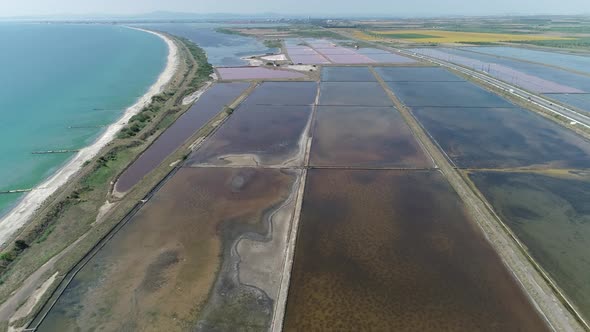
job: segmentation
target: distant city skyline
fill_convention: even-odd
[[[273,1],[252,0],[248,1],[176,0],[169,0],[164,3],[159,0],[90,0],[86,1],[72,0],[23,0],[21,1],[4,1],[0,6],[0,17],[36,16],[123,15],[138,15],[161,11],[180,12],[198,14],[224,13],[233,14],[244,14],[277,13],[285,15],[338,16],[395,16],[399,17],[416,16],[481,15],[525,15],[548,14],[561,15],[590,13],[590,0],[564,0],[560,1],[548,0],[499,0],[482,2],[470,0],[425,0],[403,1],[367,0],[353,4],[338,0],[314,1],[310,0],[284,1],[277,0]]]

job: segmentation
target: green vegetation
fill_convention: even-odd
[[[316,38],[329,38],[339,40],[348,39],[341,35],[332,31],[313,25],[304,24],[300,25],[294,25],[283,27],[268,27],[270,28],[257,27],[256,30],[266,29],[270,32],[274,31],[279,32],[288,32],[291,37]],[[216,31],[220,33],[253,37],[253,35],[248,34],[246,29],[240,30],[229,28],[217,28]],[[267,47],[272,48],[281,47],[272,40],[268,41],[272,44],[267,44],[266,39],[264,42]]]
[[[393,33],[391,34],[374,34],[377,36],[386,38],[399,39],[420,39],[437,38],[441,38],[437,36],[423,34],[409,33]]]
[[[229,28],[216,28],[215,31],[219,33],[227,34],[231,35],[248,36],[248,35],[237,30]]]
[[[514,43],[525,44],[529,44],[538,46],[553,47],[558,48],[581,49],[586,49],[590,48],[590,37],[579,37],[581,38],[574,37],[577,39],[561,40],[544,40],[532,41],[512,42]]]
[[[347,39],[339,34],[329,30],[321,29],[299,29],[297,30],[294,29],[289,32],[294,35],[299,37],[310,38],[329,38],[339,40]]]
[[[282,40],[280,39],[266,39],[268,40],[264,40],[264,45],[268,48],[278,48],[278,49],[282,48]]]
[[[589,34],[590,32],[590,25],[584,24],[586,25],[577,25],[571,26],[571,22],[569,26],[551,26],[546,28],[542,28],[543,31],[561,32],[566,33],[582,33]]]
[[[169,93],[163,93],[152,97],[151,103],[147,106],[142,109],[139,113],[131,117],[126,127],[125,127],[118,133],[117,137],[120,139],[124,139],[136,136],[139,132],[143,130],[161,110],[164,104],[171,96]]]
[[[507,34],[534,34],[538,32],[522,31],[517,28],[507,28],[506,26],[494,24],[470,25],[451,24],[447,24],[440,27],[441,30],[449,31],[462,32],[488,33]]]
[[[498,43],[492,42],[482,42],[469,41],[465,42],[461,42],[461,44],[467,44],[472,45],[485,46],[498,45]]]
[[[183,95],[184,96],[188,95],[199,89],[204,83],[210,79],[210,75],[214,72],[213,66],[208,62],[207,56],[204,50],[185,38],[180,38],[181,40],[186,46],[194,59],[196,63],[197,68],[196,73],[193,77],[188,86],[188,87]],[[196,65],[191,62],[188,66],[188,71],[192,70],[193,66]]]

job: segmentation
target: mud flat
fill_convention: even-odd
[[[186,112],[159,137],[154,142],[139,158],[122,173],[117,182],[115,188],[119,192],[126,192],[141,180],[146,175],[159,165],[166,157],[178,148],[188,139],[211,119],[222,110],[225,105],[229,104],[245,91],[249,83],[219,83],[210,88],[192,105],[190,109]]]
[[[192,165],[215,165],[219,166],[228,165],[252,166],[263,165],[288,165],[301,166],[304,158],[296,158],[301,148],[302,136],[307,132],[312,106],[276,106],[256,105],[248,104],[241,105],[213,136],[204,142],[203,146],[189,157],[187,164]]]
[[[100,330],[113,331],[138,330],[144,331],[235,330],[245,328],[263,330],[268,328],[272,315],[278,280],[283,269],[283,250],[292,215],[294,191],[298,188],[299,172],[283,170],[208,168],[183,168],[106,244],[76,276],[39,327],[40,331]]]
[[[315,166],[375,167],[400,168],[428,168],[434,166],[431,162],[396,109],[392,107],[357,107],[335,106],[320,106],[317,110],[316,121],[314,130],[310,165]]]
[[[525,245],[530,253],[550,275],[565,292],[586,319],[590,318],[590,262],[588,255],[590,244],[590,184],[590,173],[586,171],[553,171],[540,173],[499,171],[486,171],[470,172],[469,177],[484,195],[495,211]]]
[[[460,200],[440,173],[431,171],[404,171],[324,170],[313,169],[308,171],[308,178],[285,318],[285,331],[335,330],[430,331],[548,331],[545,324],[479,230],[467,216]]]

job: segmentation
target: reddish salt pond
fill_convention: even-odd
[[[506,66],[494,63],[488,63],[478,60],[441,51],[432,49],[414,49],[415,52],[428,56],[462,65],[476,70],[483,71],[494,77],[517,85],[525,89],[538,93],[581,93],[582,91],[573,87],[567,86],[532,75],[523,72]]]
[[[295,64],[330,64],[330,61],[329,61],[325,58],[317,53],[313,53],[311,54],[302,55],[294,54],[289,54],[291,61]]]
[[[360,54],[353,50],[339,46],[327,46],[329,47],[319,48],[321,47],[316,48],[317,52],[329,60],[334,63],[341,64],[357,64],[374,63],[375,61],[367,56]]]
[[[330,62],[328,60],[313,49],[307,46],[299,45],[294,46],[288,43],[287,44],[287,52],[291,60],[295,64],[329,64]]]
[[[217,72],[218,72],[222,80],[237,80],[260,79],[291,79],[303,78],[307,77],[303,74],[296,72],[284,70],[271,69],[263,67],[224,67],[222,68],[217,68]]]
[[[287,47],[288,51],[289,54],[294,55],[304,55],[317,54],[317,52],[310,48],[306,46],[299,46],[295,47]]]
[[[335,47],[325,48],[317,48],[316,51],[324,55],[338,55],[357,54],[351,49],[349,49],[341,47],[333,46]]]

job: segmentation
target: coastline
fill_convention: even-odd
[[[102,135],[90,145],[82,149],[71,159],[51,176],[35,187],[33,191],[26,194],[21,201],[0,219],[0,246],[5,244],[8,239],[23,226],[25,225],[43,203],[81,169],[84,163],[94,157],[115,138],[117,133],[125,126],[130,118],[150,103],[152,97],[162,91],[164,87],[173,77],[178,67],[178,50],[173,40],[161,33],[134,27],[126,27],[131,29],[138,30],[158,36],[167,44],[168,50],[166,65],[156,81],[134,104],[127,108],[120,118],[115,122],[108,126]]]

